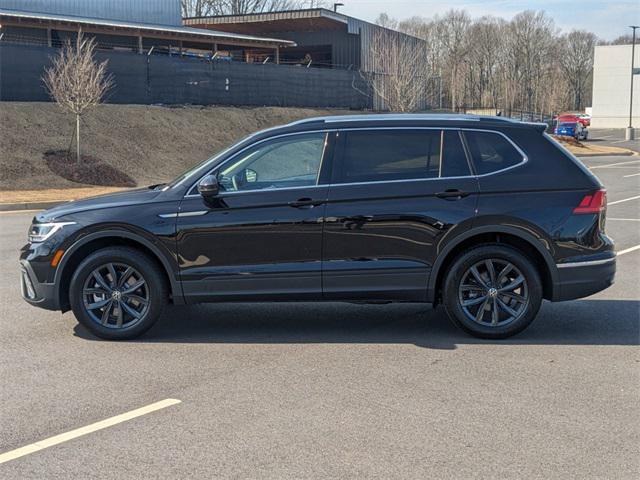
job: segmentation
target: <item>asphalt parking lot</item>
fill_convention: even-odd
[[[454,328],[441,310],[419,305],[362,306],[343,304],[214,305],[170,308],[155,328],[141,340],[116,344],[97,340],[76,324],[74,317],[32,308],[20,299],[17,259],[32,213],[0,214],[0,454],[168,399],[181,401],[73,439],[59,438],[60,443],[0,464],[0,479],[50,478],[519,478],[636,479],[640,473],[640,161],[640,157],[598,157],[585,161],[608,187],[608,233],[616,240],[619,253],[617,283],[604,292],[580,301],[543,305],[540,316],[526,332],[508,341],[495,342],[472,339]]]
[[[593,142],[598,145],[611,146],[625,148],[640,152],[640,141],[639,134],[636,134],[636,138],[633,140],[625,140],[625,133],[624,129],[603,129],[589,128],[589,143]]]

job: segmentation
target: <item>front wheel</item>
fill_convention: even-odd
[[[479,338],[496,339],[507,338],[524,330],[535,318],[542,302],[542,286],[538,271],[528,257],[512,247],[501,245],[488,245],[473,248],[463,253],[455,259],[448,271],[444,282],[443,293],[443,303],[449,317],[455,324],[468,333]]]
[[[72,309],[78,321],[95,335],[101,338],[111,340],[123,340],[138,337],[152,327],[162,313],[168,295],[163,273],[154,261],[138,250],[124,247],[116,247],[100,250],[88,256],[76,269],[70,282],[70,301]]]

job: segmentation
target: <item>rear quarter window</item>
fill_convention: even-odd
[[[523,155],[512,143],[499,133],[476,131],[465,131],[464,134],[477,174],[486,174],[505,169],[522,163],[524,159]]]

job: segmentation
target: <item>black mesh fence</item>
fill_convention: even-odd
[[[98,51],[95,58],[100,61],[109,60],[108,71],[113,74],[115,86],[106,100],[111,103],[153,104],[245,105],[250,106],[258,105],[360,109],[371,108],[372,103],[369,87],[357,71],[333,69],[317,69],[298,66],[267,64],[250,64],[217,59],[211,61],[202,59],[163,55],[143,55],[126,52],[112,52]],[[50,101],[42,81],[44,70],[58,49],[39,46],[0,44],[0,101]]]

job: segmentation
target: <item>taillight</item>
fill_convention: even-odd
[[[590,214],[599,213],[603,211],[606,207],[606,190],[602,189],[590,194],[584,196],[580,203],[573,211],[574,214]]]

